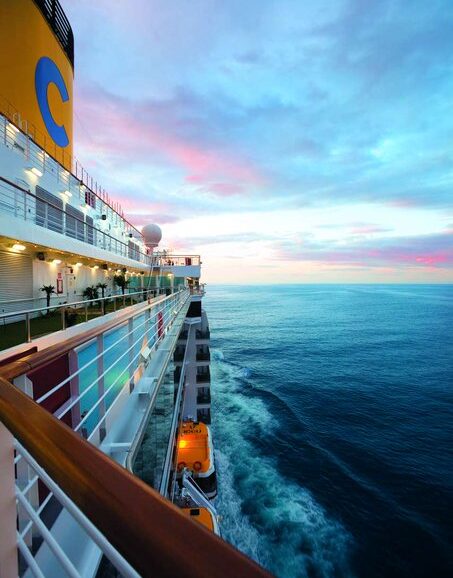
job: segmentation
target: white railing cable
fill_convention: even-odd
[[[32,573],[35,578],[46,578],[42,572],[40,568],[20,534],[18,532],[17,537],[17,544],[20,552],[23,556],[27,564],[29,569]]]
[[[74,429],[74,431],[78,431],[88,418],[113,388],[123,375],[141,354],[140,350],[131,362],[123,370],[119,375],[103,394],[96,402],[78,424]],[[132,346],[106,370],[105,370],[103,374],[96,379],[96,380],[90,387],[94,387],[99,380],[100,379],[105,376],[106,373],[112,369],[121,358],[129,352],[129,350],[134,348],[137,342],[143,339],[142,335],[138,341]],[[69,407],[64,409],[63,416],[69,409]],[[96,426],[96,427],[105,419],[105,415],[100,422]],[[77,398],[73,403],[73,405],[77,402]],[[180,309],[185,305],[183,304]],[[165,326],[169,327],[170,325]]]
[[[0,319],[28,314],[37,313],[44,311],[62,309],[70,309],[76,306],[92,306],[94,303],[119,300],[125,301],[128,297],[139,296],[143,297],[146,292],[148,300],[149,294],[158,291],[162,290],[158,288],[156,289],[146,290],[124,294],[118,294],[105,297],[100,297],[93,299],[60,304],[52,304],[48,306],[38,308],[21,310],[0,314]],[[28,300],[32,300],[45,299],[46,297],[29,298]],[[144,303],[145,301],[138,301],[136,304]]]
[[[118,359],[110,366],[78,396],[72,400],[70,404],[65,406],[64,410],[55,412],[55,418],[60,419],[82,399],[86,393],[90,391],[112,368],[117,363]],[[54,393],[57,391],[82,371],[103,355],[120,341],[135,331],[144,324],[134,327],[131,331],[98,355],[85,365],[52,389],[49,393]],[[103,395],[83,418],[74,430],[78,431],[92,413],[114,387],[124,373],[136,360],[141,354],[140,350],[134,357],[134,358],[109,387]],[[89,437],[90,440],[92,435],[103,421],[105,420],[112,406],[121,392],[119,392],[108,409],[95,426]],[[175,319],[189,299],[190,295],[187,293],[186,298],[172,319]],[[181,301],[184,296],[183,292],[170,296]],[[144,339],[142,334],[129,349],[133,349],[140,340]],[[171,315],[171,311],[169,307],[164,312],[163,322],[165,319],[165,313],[167,317]],[[166,330],[171,325],[163,323],[162,332],[163,330],[162,339]],[[38,403],[47,398],[48,393],[35,401]],[[21,460],[21,455],[16,455],[14,462],[16,464]],[[160,341],[158,340],[152,344],[154,346]],[[144,314],[141,311],[137,316]],[[156,314],[163,311],[158,311]]]
[[[62,387],[68,383],[74,378],[108,352],[129,336],[131,332],[129,332],[101,352],[97,355],[91,358],[89,362],[88,362],[64,380],[55,386],[45,394],[36,400],[37,403],[41,403]],[[179,295],[180,294],[175,294],[151,305],[149,309],[151,309],[162,303],[166,303],[166,299],[168,299]],[[134,331],[145,324],[151,320],[146,320],[141,324],[132,330]],[[146,310],[145,309],[137,313],[136,317],[143,314]],[[153,320],[157,317],[160,311],[156,311],[154,315]],[[126,323],[127,319],[123,322]]]
[[[27,462],[49,489],[57,500],[71,515],[75,519],[91,538],[124,578],[141,578],[138,574],[115,548],[110,543],[104,536],[61,489],[23,446],[15,439],[15,446]]]
[[[24,496],[20,490],[16,487],[16,496],[19,502],[35,525],[46,543],[47,544],[70,578],[82,578],[73,564],[42,520]]]
[[[49,493],[40,505],[36,512],[39,516],[41,514],[47,505],[50,501],[53,495],[52,493]],[[29,531],[33,525],[33,521],[31,519],[20,533],[21,537],[25,539],[26,536]],[[39,480],[39,476],[35,476],[36,479]]]

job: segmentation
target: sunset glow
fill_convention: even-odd
[[[416,0],[408,13],[405,1],[363,2],[356,0],[241,2],[136,0],[114,3],[64,0],[63,5],[73,25],[77,50],[75,152],[85,167],[124,208],[130,220],[138,226],[154,221],[163,227],[163,246],[179,252],[202,253],[206,282],[243,283],[348,282],[453,282],[452,143],[453,116],[449,113],[453,83],[450,71],[453,57],[452,12],[447,1],[430,4]]]

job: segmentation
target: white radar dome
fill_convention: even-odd
[[[162,237],[162,232],[159,226],[155,224],[146,224],[142,229],[142,233],[146,246],[154,248],[157,247]]]

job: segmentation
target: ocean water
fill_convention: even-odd
[[[224,538],[261,563],[280,578],[309,577],[434,578],[453,577],[452,537],[453,507],[453,286],[304,285],[300,286],[223,287],[209,286],[204,305],[211,325],[213,416],[212,424],[219,475],[219,496],[216,501]]]

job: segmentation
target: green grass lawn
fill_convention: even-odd
[[[25,320],[21,320],[16,322],[2,325],[0,325],[0,351],[9,348],[27,341],[27,330]],[[47,314],[31,319],[31,338],[34,339],[62,329],[62,321],[61,312],[54,310]],[[69,325],[76,325],[103,315],[101,304],[97,301],[93,305],[88,307],[86,313],[84,308],[75,308],[68,307],[68,312],[75,312],[77,315]],[[120,298],[116,300],[116,311],[130,305],[130,299],[126,299],[125,306]],[[112,313],[115,309],[113,300],[105,302],[105,313]]]

